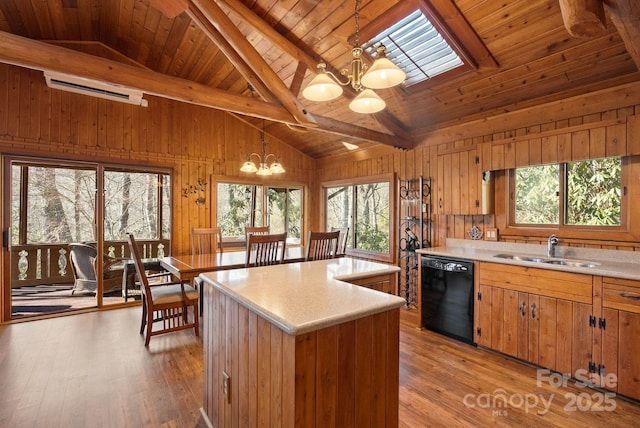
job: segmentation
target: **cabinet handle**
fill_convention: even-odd
[[[635,300],[640,300],[640,295],[635,295],[629,294],[622,292],[623,293],[619,293],[620,298],[621,297],[630,299]]]
[[[536,319],[535,312],[536,306],[534,302],[531,306],[532,310],[531,311],[532,318]]]
[[[443,206],[442,203],[442,198],[439,198],[439,200],[438,205],[441,210]]]
[[[521,315],[524,317],[526,314],[526,302],[524,301],[522,301],[521,306]]]

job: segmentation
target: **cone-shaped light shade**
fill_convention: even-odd
[[[403,82],[406,77],[406,73],[393,63],[386,57],[382,56],[375,60],[371,67],[364,75],[361,80],[362,83],[365,87],[375,89],[386,89],[397,85]]]
[[[257,175],[264,176],[272,175],[272,173],[266,163],[261,163],[259,168],[256,173]]]
[[[273,174],[278,174],[283,173],[286,171],[285,170],[281,164],[277,161],[275,162],[274,162],[270,165],[270,169]]]
[[[349,106],[351,110],[358,113],[369,114],[375,113],[380,111],[385,108],[386,104],[375,92],[369,89],[365,89],[354,99],[350,102]]]
[[[303,95],[306,99],[319,102],[328,101],[338,98],[343,92],[342,87],[331,78],[328,74],[321,72],[315,76],[302,92]]]
[[[244,162],[240,170],[241,172],[245,172],[252,173],[257,171],[258,170],[255,164],[251,161],[247,160],[248,161]]]

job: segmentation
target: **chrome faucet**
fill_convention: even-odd
[[[559,238],[554,234],[553,234],[549,236],[548,241],[548,257],[555,257],[555,253],[556,247],[557,246],[559,242]]]

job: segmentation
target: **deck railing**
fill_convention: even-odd
[[[69,251],[68,244],[39,244],[17,245],[11,246],[11,288],[27,286],[56,284],[63,283],[72,283],[74,279],[69,258]],[[138,244],[143,258],[163,257],[169,254],[170,244],[169,240],[139,240]],[[109,241],[104,243],[104,253],[109,256],[126,259],[131,258],[127,241]]]

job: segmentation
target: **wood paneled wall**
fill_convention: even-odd
[[[640,84],[626,86],[557,102],[476,122],[436,131],[413,150],[401,151],[386,148],[357,152],[344,156],[318,160],[318,182],[359,177],[392,170],[400,180],[426,176],[432,177],[433,232],[432,241],[434,246],[445,244],[446,238],[469,239],[467,232],[474,224],[481,229],[506,226],[504,170],[515,167],[602,157],[640,154]],[[438,194],[438,154],[474,149],[479,156],[482,171],[492,170],[497,178],[496,209],[492,215],[437,215],[437,204],[440,197],[449,205],[453,195],[459,195],[464,189],[454,189],[442,195]],[[631,236],[622,237],[618,234],[603,232],[595,239],[587,233],[577,232],[562,244],[603,248],[640,251],[640,243]],[[542,243],[547,241],[542,233],[528,235],[500,235],[500,240],[514,242]],[[638,159],[635,155],[630,192],[640,191],[640,183],[637,177]],[[630,219],[640,215],[640,205],[632,201]],[[598,105],[606,106],[607,110],[598,111]],[[455,171],[447,170],[445,174],[455,174]],[[510,128],[512,123],[518,128]]]
[[[215,223],[211,180],[216,176],[239,177],[259,183],[297,184],[313,186],[315,161],[292,147],[267,135],[267,151],[279,154],[287,171],[283,176],[263,180],[256,176],[240,173],[239,169],[247,153],[261,151],[260,130],[249,125],[239,117],[220,111],[149,96],[147,108],[49,89],[41,72],[0,64],[0,152],[5,153],[87,161],[169,168],[173,171],[173,253],[184,253],[190,251],[189,232],[191,227],[207,227]],[[196,182],[200,178],[207,182],[205,205],[196,205],[195,196],[183,197],[181,189]],[[311,197],[310,205],[316,204]]]

